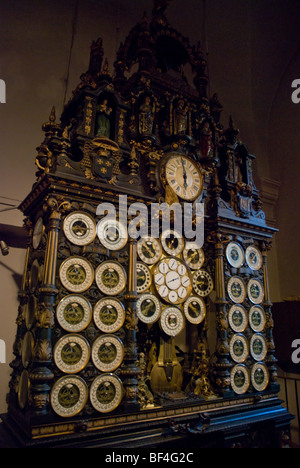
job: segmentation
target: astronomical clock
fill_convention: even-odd
[[[252,168],[255,158],[239,138],[239,133],[231,118],[227,128],[220,124],[222,108],[217,95],[209,96],[205,56],[199,44],[195,46],[169,25],[163,8],[157,1],[150,19],[144,16],[131,31],[118,50],[113,73],[104,59],[102,39],[92,42],[88,68],[63,111],[59,124],[53,108],[47,122],[42,126],[45,136],[36,153],[36,179],[30,193],[20,205],[29,237],[17,322],[7,413],[3,421],[22,446],[57,446],[142,447],[184,447],[278,446],[289,430],[290,416],[279,400],[268,275],[267,255],[275,230],[267,226],[258,191],[253,181]],[[189,217],[193,233],[198,224],[197,207],[202,204],[202,241],[187,235],[184,221]],[[185,76],[186,65],[190,66],[193,76]],[[174,207],[169,213],[169,224],[164,223],[165,214]]]

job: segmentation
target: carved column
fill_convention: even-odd
[[[125,353],[123,365],[121,373],[125,392],[123,403],[123,407],[125,411],[134,411],[139,410],[140,406],[137,399],[138,385],[138,379],[139,370],[136,365],[138,359],[136,334],[137,330],[136,304],[137,300],[136,283],[136,260],[137,256],[136,245],[136,239],[129,238],[129,258],[128,281],[128,286],[125,298],[126,302],[126,315],[125,328],[126,332],[125,343]]]
[[[267,345],[268,349],[266,358],[266,362],[269,371],[270,377],[269,387],[271,391],[278,392],[279,390],[279,385],[277,382],[277,360],[275,356],[275,345],[273,337],[273,332],[274,324],[271,311],[272,303],[270,299],[270,294],[268,274],[267,253],[271,248],[271,241],[265,241],[261,243],[261,248],[263,260],[264,284],[264,308],[266,316],[266,337]]]
[[[49,394],[51,388],[49,384],[53,379],[54,375],[50,368],[52,357],[52,329],[54,326],[55,302],[58,291],[56,288],[56,270],[57,254],[58,236],[60,225],[61,215],[65,208],[69,207],[68,202],[64,202],[59,198],[49,197],[44,206],[44,210],[49,213],[47,246],[45,255],[44,274],[42,285],[39,290],[39,301],[37,315],[37,329],[35,338],[33,367],[30,374],[32,403],[32,409],[35,414],[44,414],[48,412]]]
[[[215,302],[216,306],[216,321],[217,335],[216,356],[216,360],[214,372],[217,393],[225,397],[230,397],[234,395],[230,387],[230,369],[232,368],[232,364],[229,358],[230,354],[227,332],[228,332],[227,303],[225,290],[224,271],[224,244],[230,241],[228,237],[219,232],[214,232],[209,235],[207,240],[214,245],[215,263],[215,286],[216,298]]]

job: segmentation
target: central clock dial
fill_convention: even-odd
[[[171,155],[165,165],[165,174],[166,180],[169,185],[176,194],[179,197],[185,200],[194,200],[201,194],[203,186],[203,177],[195,162],[186,156],[179,154]]]
[[[153,272],[154,282],[158,295],[167,302],[174,304],[182,303],[187,298],[190,293],[192,288],[189,270],[182,260],[174,257],[166,257],[157,264]]]

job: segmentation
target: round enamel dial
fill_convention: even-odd
[[[74,244],[80,246],[88,245],[95,239],[96,233],[96,225],[94,220],[91,216],[86,213],[82,212],[73,212],[66,216],[63,225],[64,234],[69,241]]]
[[[185,301],[190,293],[192,288],[190,274],[188,269],[184,262],[180,259],[172,257],[166,257],[156,265],[153,271],[154,284],[157,292],[162,299],[170,303],[175,304],[181,303]]]
[[[183,330],[185,323],[184,317],[181,311],[178,307],[168,307],[163,310],[161,314],[160,322],[162,330],[168,335],[173,337],[179,334]]]
[[[189,245],[184,248],[183,253],[183,257],[186,263],[189,267],[190,269],[194,270],[199,269],[203,266],[205,258],[205,256],[204,252],[202,248],[198,248],[197,245],[193,246],[194,245]]]
[[[32,236],[32,243],[33,249],[35,249],[36,250],[39,246],[40,245],[45,228],[43,223],[43,219],[41,216],[36,222],[36,224],[35,224]]]
[[[244,335],[243,335],[239,333],[238,334],[234,334],[231,339],[229,344],[230,348],[230,354],[232,358],[235,362],[240,363],[244,362],[247,358],[249,353],[249,348],[247,340]]]
[[[176,195],[184,200],[193,200],[200,196],[203,188],[203,177],[195,162],[184,155],[175,153],[169,157],[165,165],[165,176],[168,184],[176,194]]]
[[[138,300],[136,305],[137,315],[139,319],[143,322],[148,324],[156,322],[160,316],[161,312],[161,305],[159,300],[154,294],[148,293],[150,294],[143,294]]]
[[[267,352],[267,346],[266,342],[264,338],[261,334],[257,333],[251,337],[250,344],[250,352],[253,358],[257,361],[262,361],[265,359]]]
[[[206,307],[204,301],[201,297],[191,296],[185,301],[185,302],[183,307],[185,316],[190,323],[197,324],[201,323],[204,319],[206,314]]]
[[[228,316],[229,324],[233,331],[238,332],[243,332],[247,326],[248,322],[247,314],[245,308],[240,305],[234,305],[230,308]]]
[[[268,385],[269,381],[269,373],[267,368],[265,364],[258,362],[252,366],[251,371],[251,382],[255,390],[260,391],[264,391]]]
[[[149,236],[140,239],[137,243],[137,252],[141,260],[145,263],[151,265],[156,263],[160,258],[162,254],[162,248],[160,242],[156,238]]]
[[[127,227],[122,224],[121,222],[114,219],[104,218],[97,224],[97,235],[99,239],[103,246],[110,250],[119,250],[123,248],[127,243],[128,237]]]
[[[137,285],[136,289],[138,294],[144,293],[147,289],[148,290],[151,285],[152,280],[151,273],[149,269],[145,264],[141,262],[137,262],[136,267],[136,277]]]
[[[258,280],[254,279],[250,279],[247,286],[248,297],[253,304],[261,304],[264,298],[264,291],[262,283]]]
[[[124,346],[122,342],[119,338],[114,335],[105,334],[96,339],[92,347],[92,360],[94,364],[97,369],[103,372],[110,372],[114,370],[120,366],[123,360],[124,356]]]
[[[242,279],[236,276],[229,278],[229,280],[227,286],[227,291],[230,298],[234,303],[239,303],[237,304],[243,303],[246,297],[246,288],[244,283]]]
[[[77,373],[81,371],[87,364],[89,360],[90,356],[90,349],[89,345],[87,341],[83,336],[75,334],[67,334],[58,340],[54,347],[54,351],[53,353],[56,366],[63,372],[68,374]]]
[[[176,256],[180,254],[183,250],[184,246],[184,240],[182,236],[177,232],[173,230],[166,230],[162,233],[161,238],[161,243],[164,250],[168,255]]]
[[[124,269],[121,264],[115,261],[108,260],[100,264],[97,268],[95,273],[95,277],[96,283],[101,292],[107,295],[116,295],[122,292],[126,285],[126,273]]]
[[[56,310],[56,314],[58,322],[63,329],[70,332],[77,332],[81,331],[86,328],[89,324],[91,320],[92,316],[92,309],[91,305],[87,299],[82,296],[78,295],[68,295],[61,300],[58,305]]]
[[[212,292],[213,288],[213,281],[210,275],[206,270],[201,269],[194,272],[193,277],[192,283],[194,291],[200,296],[204,297],[209,295]]]
[[[232,389],[233,389],[236,394],[243,394],[248,390],[250,383],[250,375],[248,370],[245,365],[241,364],[237,364],[232,368],[230,376],[231,384]]]
[[[105,373],[106,374],[99,375],[92,383],[90,390],[90,399],[91,403],[95,410],[105,414],[114,410],[118,407],[122,400],[124,392],[122,382],[115,374]]]
[[[20,377],[18,385],[18,403],[20,408],[23,409],[25,408],[27,404],[29,399],[30,389],[30,385],[29,372],[25,369],[24,369]]]
[[[125,319],[125,309],[122,303],[116,298],[107,297],[109,298],[104,298],[98,301],[94,307],[93,315],[95,323],[98,329],[105,333],[113,333],[119,330],[123,326]]]
[[[235,242],[230,242],[227,247],[226,250],[226,258],[230,265],[236,268],[240,268],[243,264],[245,259],[244,252],[242,248],[239,243]]]
[[[51,391],[50,398],[51,406],[55,413],[62,417],[71,417],[76,415],[82,411],[88,399],[88,388],[84,380],[78,376],[74,375],[69,376],[64,376],[54,383]]]
[[[253,331],[257,332],[261,332],[264,328],[266,323],[266,319],[264,310],[259,306],[254,305],[250,308],[249,315],[249,323]]]
[[[258,248],[254,246],[248,246],[246,250],[245,256],[247,265],[253,270],[259,270],[262,266],[262,255]]]
[[[62,284],[68,291],[76,293],[81,293],[85,291],[92,285],[94,278],[94,271],[92,265],[86,260],[80,257],[70,257],[62,263],[59,270],[59,274],[60,280]]]

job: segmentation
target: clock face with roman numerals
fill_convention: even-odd
[[[170,156],[165,166],[165,173],[166,181],[178,197],[184,200],[195,200],[201,194],[203,187],[203,177],[195,162],[186,156],[177,153],[171,156]]]

